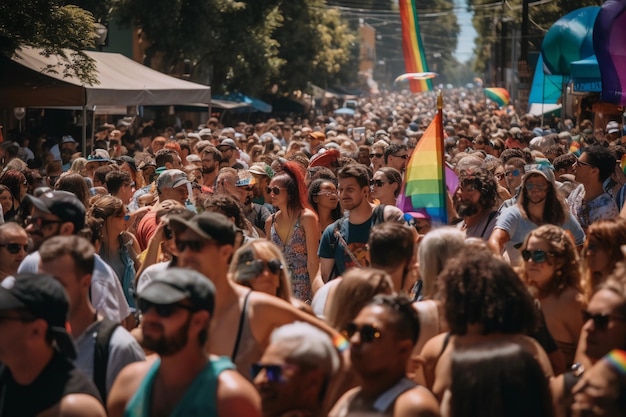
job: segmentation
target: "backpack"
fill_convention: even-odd
[[[107,391],[106,386],[106,373],[108,365],[109,347],[113,332],[121,325],[104,317],[97,328],[95,336],[94,362],[93,367],[93,380],[103,400],[104,404],[106,404]]]

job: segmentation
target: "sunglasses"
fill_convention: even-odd
[[[18,316],[4,315],[0,315],[0,322],[7,321],[33,322],[36,318],[31,316]]]
[[[349,340],[352,336],[358,332],[360,337],[361,342],[366,343],[370,343],[377,339],[381,338],[381,333],[377,328],[371,325],[364,325],[360,327],[354,323],[349,323],[346,327],[342,334]]]
[[[291,367],[298,367],[294,364],[279,365],[271,364],[267,364],[255,363],[251,365],[251,378],[254,380],[261,372],[261,371],[265,370],[266,376],[267,381],[271,383],[284,382],[283,373],[284,370]]]
[[[392,155],[392,156],[406,160],[410,157],[407,155]]]
[[[279,187],[267,187],[266,190],[267,194],[271,194],[273,193],[275,195],[280,195],[280,192],[281,188]]]
[[[245,275],[244,279],[252,279],[258,277],[266,269],[277,276],[283,268],[283,266],[279,259],[274,259],[266,261],[259,259],[254,260],[246,261],[239,264],[240,268],[242,269],[241,273],[242,277]],[[243,269],[245,266],[245,274]]]
[[[166,318],[172,316],[177,310],[184,309],[193,312],[199,311],[196,308],[182,304],[178,303],[168,304],[159,304],[153,303],[144,299],[139,298],[137,301],[137,306],[139,310],[143,313],[148,312],[152,307],[159,317]]]
[[[384,184],[391,183],[389,182],[388,182],[380,180],[371,180],[370,183],[371,186],[382,187],[383,187]]]
[[[28,250],[28,245],[22,245],[15,243],[9,243],[7,244],[0,244],[0,247],[5,247],[10,254],[18,254],[22,248],[26,253]]]
[[[369,157],[372,158],[381,158],[385,155],[377,153],[376,153],[373,153],[369,154]]]
[[[63,221],[59,220],[47,220],[43,218],[39,217],[35,218],[31,217],[26,219],[26,223],[29,225],[33,225],[40,229],[44,228],[46,226],[57,223],[63,223]]]
[[[590,320],[593,320],[594,328],[598,330],[606,330],[608,327],[608,325],[611,320],[626,321],[626,319],[622,317],[615,316],[608,314],[593,314],[587,311],[582,311],[582,318],[585,323]]]
[[[547,189],[547,185],[545,184],[539,184],[527,183],[526,185],[526,189],[529,191],[533,191],[535,190],[540,191],[544,191]]]
[[[581,166],[585,166],[592,167],[592,164],[588,163],[589,162],[582,161],[579,159],[577,159],[574,163],[574,165]]]
[[[520,175],[520,171],[519,169],[515,169],[515,170],[505,172],[505,174],[507,177],[512,176],[516,177]]]
[[[530,250],[522,250],[521,253],[523,258],[527,263],[530,259],[535,263],[541,263],[546,262],[548,256],[554,256],[553,253],[540,250],[528,251]]]
[[[181,253],[183,252],[188,248],[193,252],[199,253],[208,242],[201,240],[176,240],[175,245],[178,251]]]

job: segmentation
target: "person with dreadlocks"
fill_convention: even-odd
[[[461,219],[457,226],[461,231],[464,231],[467,237],[473,237],[488,240],[495,226],[497,217],[496,197],[497,195],[497,183],[492,173],[485,169],[477,167],[460,171],[459,184],[453,198],[454,207]]]

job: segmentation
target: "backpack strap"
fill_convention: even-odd
[[[95,342],[94,359],[93,376],[94,382],[105,404],[106,404],[107,393],[106,386],[106,373],[108,364],[109,348],[110,341],[113,333],[120,324],[105,318],[98,325],[95,335]]]
[[[382,223],[385,221],[384,216],[384,212],[386,205],[384,204],[380,204],[374,208],[373,213],[372,226],[377,224]]]

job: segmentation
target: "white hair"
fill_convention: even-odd
[[[330,336],[321,330],[305,322],[296,322],[284,325],[274,330],[271,336],[270,343],[279,345],[288,351],[287,357],[297,363],[311,366],[323,370],[325,374],[330,376],[337,372],[340,362],[339,354],[334,346]]]

